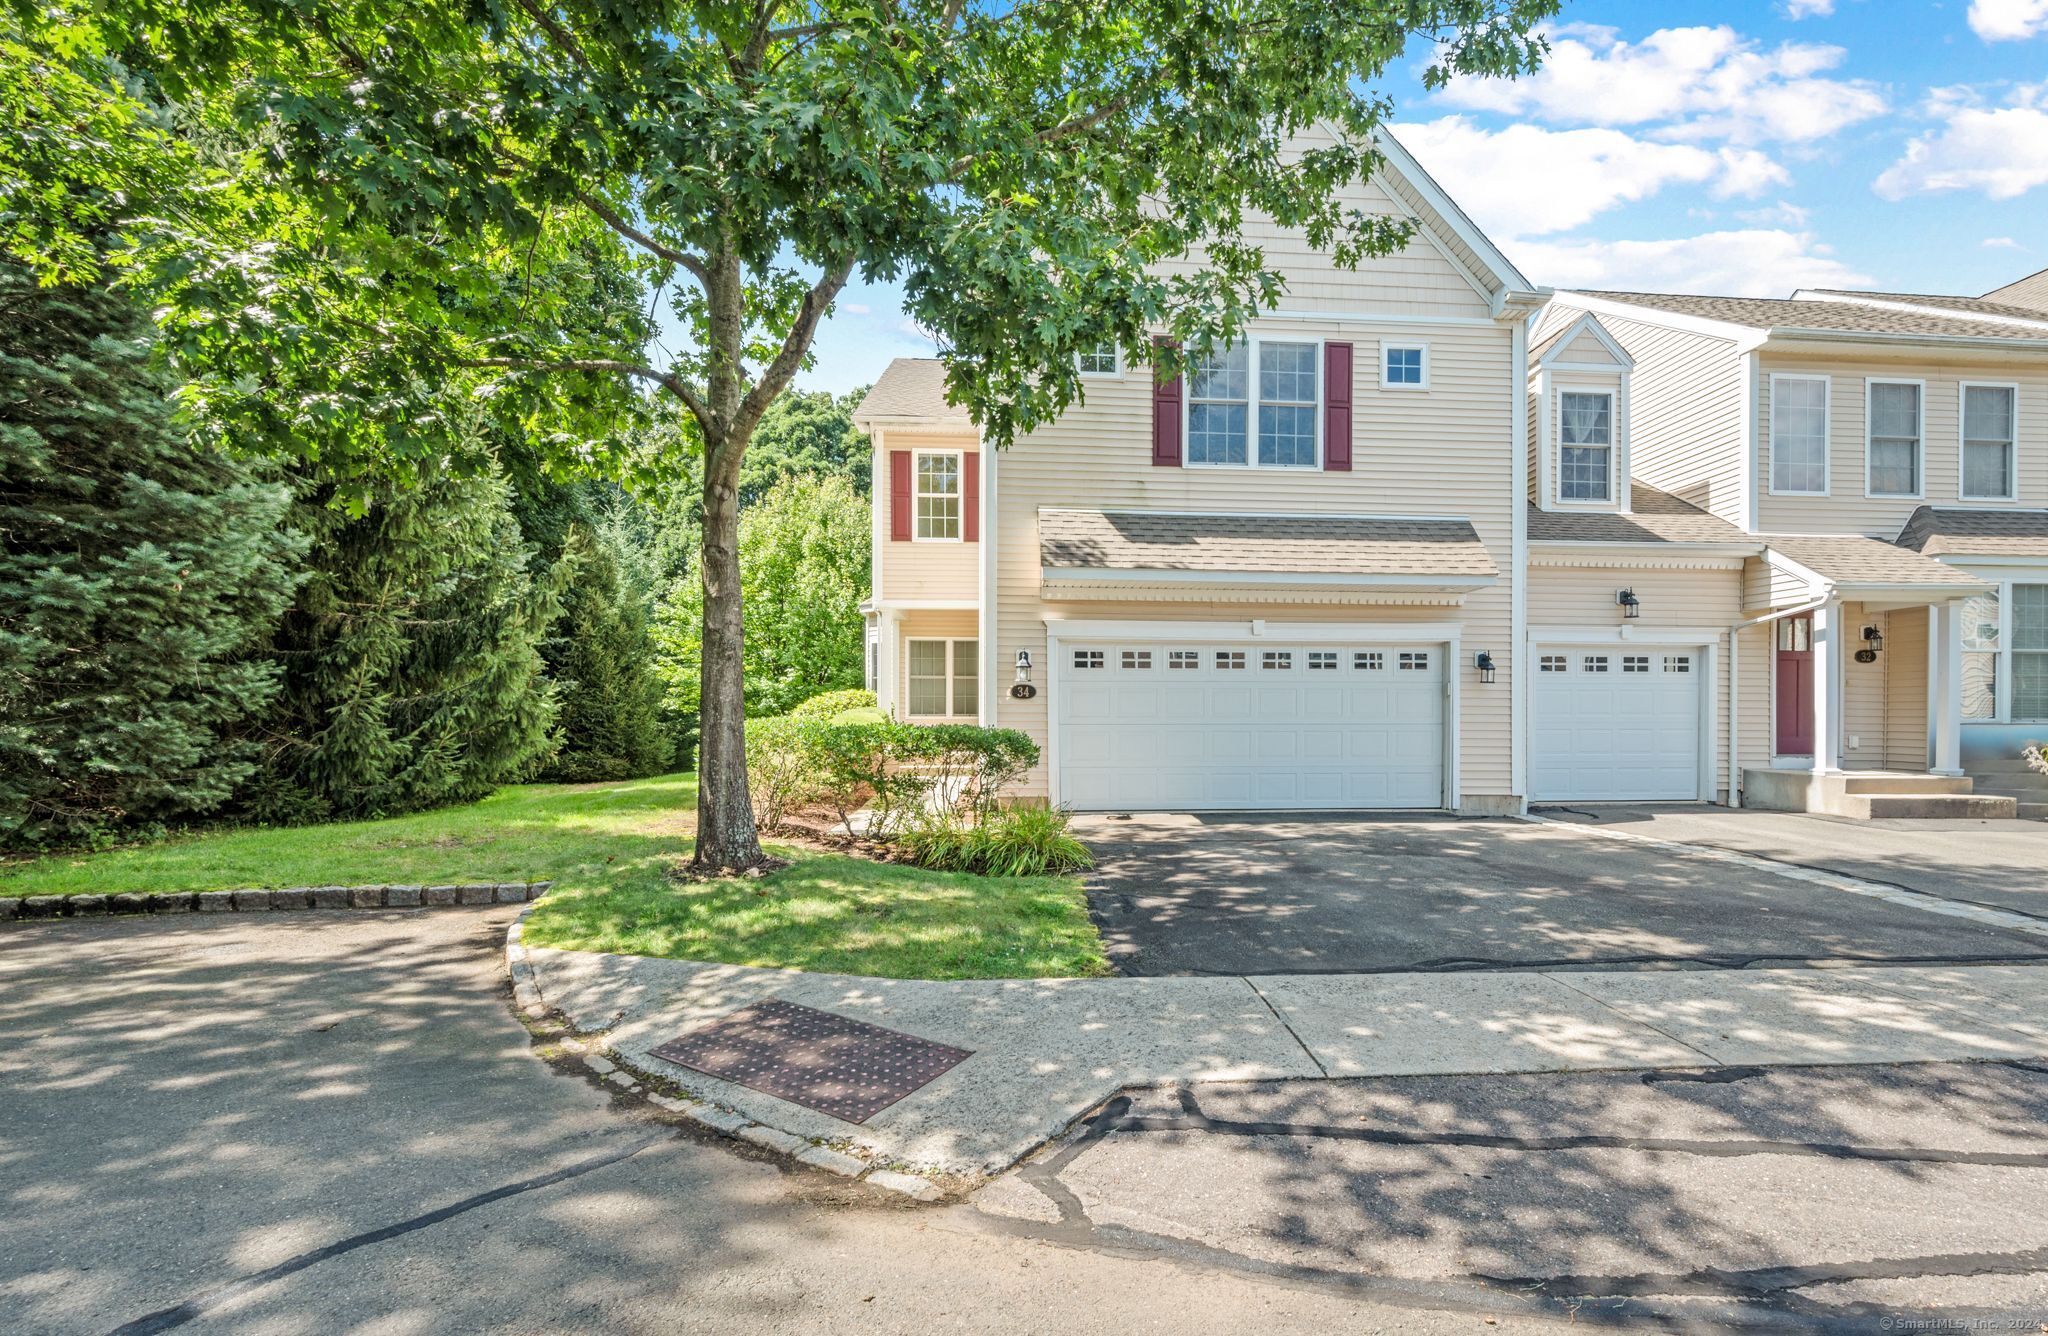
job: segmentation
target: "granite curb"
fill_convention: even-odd
[[[630,1095],[636,1096],[707,1131],[740,1140],[803,1165],[859,1182],[919,1202],[939,1202],[946,1191],[931,1179],[906,1171],[906,1167],[868,1158],[851,1149],[816,1140],[804,1134],[764,1123],[711,1101],[674,1095],[663,1089],[662,1079],[633,1065],[601,1038],[564,1040],[564,1046],[580,1054],[584,1067]],[[542,1022],[559,1015],[545,1000],[522,935],[529,908],[508,927],[504,946],[516,1009],[529,1021]]]
[[[274,889],[250,888],[199,892],[80,894],[0,898],[0,923],[123,914],[248,913],[306,910],[410,908],[526,902],[538,899],[552,887],[552,881],[511,883],[473,883],[430,886],[414,885],[305,886]]]

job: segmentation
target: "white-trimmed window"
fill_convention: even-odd
[[[1828,454],[1830,380],[1826,377],[1772,375],[1770,411],[1771,491],[1781,494],[1826,495],[1829,489]]]
[[[2009,501],[2016,498],[2016,414],[2017,386],[2010,384],[1984,384],[1964,383],[1961,387],[1961,450],[1960,499]]]
[[[1321,344],[1311,341],[1257,339],[1189,360],[1187,385],[1186,462],[1192,466],[1244,466],[1312,469],[1319,466],[1321,383]]]
[[[1119,374],[1118,347],[1113,343],[1108,343],[1077,353],[1077,365],[1079,373],[1084,376],[1096,376],[1113,377]]]
[[[1962,651],[1961,682],[1963,719],[1994,720],[1998,714],[1998,686],[2001,642],[2001,597],[1995,592],[1987,595],[1970,597],[1962,603],[1960,611]]]
[[[918,452],[915,457],[914,480],[914,539],[918,541],[959,541],[961,536],[962,502],[962,455],[958,452]]]
[[[1558,497],[1561,501],[1606,502],[1613,500],[1614,428],[1614,393],[1610,390],[1564,390],[1559,391]]]
[[[2011,718],[2016,722],[2048,721],[2048,584],[2015,584],[2009,586],[2011,598]]]
[[[1402,389],[1427,389],[1429,383],[1428,346],[1422,343],[1387,343],[1382,346],[1382,385],[1387,388]]]
[[[2048,582],[2007,582],[1994,594],[1967,599],[1962,607],[1962,712],[1964,719],[2022,724],[2048,724]]]
[[[1921,496],[1924,386],[1919,381],[1871,380],[1867,382],[1867,496],[1915,498]]]
[[[978,713],[978,693],[977,672],[978,642],[973,639],[907,639],[907,713],[913,717],[975,717]]]

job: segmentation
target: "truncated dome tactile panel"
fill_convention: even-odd
[[[972,1053],[788,1001],[772,999],[740,1009],[708,1026],[682,1035],[651,1050],[655,1057],[858,1124],[937,1078]]]

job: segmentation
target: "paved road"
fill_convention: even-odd
[[[2048,1065],[1961,1065],[1285,1082],[1135,1092],[1109,1106],[1087,1130],[982,1190],[975,1205],[1017,1235],[1152,1252],[1412,1304],[1699,1329],[1750,1327],[1867,1331],[2043,1329],[2048,1304]]]
[[[1287,815],[1091,819],[1083,831],[1099,858],[1090,904],[1119,970],[1134,974],[1258,974],[1606,966],[1745,966],[1812,961],[1882,963],[2048,959],[2048,938],[1950,918],[1691,856],[1524,822],[1419,816],[1385,817]],[[1949,884],[2025,886],[2034,901],[2048,894],[2048,825],[2010,822],[2027,828],[1971,855],[1955,848]],[[1905,864],[1920,869],[1940,860],[1931,847]],[[1821,822],[1828,838],[1845,845],[1850,837]],[[1812,820],[1789,816],[1792,839]],[[1776,825],[1753,838],[1761,846],[1776,837]],[[1714,818],[1700,816],[1686,830],[1711,827]],[[1639,821],[1627,829],[1666,834]],[[1740,822],[1712,827],[1735,834]]]
[[[1389,1307],[1337,1289],[1278,1284],[1240,1271],[1017,1236],[970,1207],[916,1210],[812,1171],[795,1172],[679,1131],[609,1097],[609,1089],[544,1064],[505,1008],[500,959],[508,908],[253,918],[89,921],[0,929],[0,1331],[12,1336],[159,1331],[309,1336],[342,1331],[409,1336],[431,1333],[1048,1331],[1471,1331],[1470,1313]]]
[[[2048,918],[2048,822],[2012,820],[1864,820],[1696,806],[1595,805],[1581,808],[1537,808],[1541,815],[1659,838],[1749,853],[1803,866],[1845,873],[1949,898],[1983,904]]]

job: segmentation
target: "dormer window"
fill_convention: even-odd
[[[1614,395],[1610,391],[1566,390],[1560,392],[1559,415],[1560,442],[1558,492],[1560,501],[1609,502],[1613,499]]]

